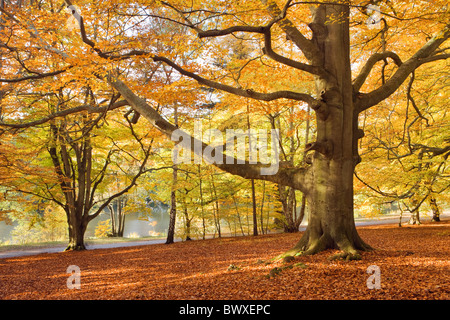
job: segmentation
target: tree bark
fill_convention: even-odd
[[[65,250],[66,251],[79,251],[87,249],[84,242],[84,235],[87,227],[88,221],[85,219],[83,219],[82,212],[79,212],[79,209],[75,208],[71,208],[67,207],[66,211],[68,222],[69,239],[69,243]]]
[[[200,200],[201,208],[202,226],[202,239],[205,240],[206,234],[206,222],[204,210],[204,203],[203,196],[202,181],[201,166],[202,165],[198,164],[199,186]]]
[[[177,210],[176,209],[176,194],[177,176],[178,172],[177,159],[177,153],[175,153],[173,157],[173,176],[171,196],[170,217],[169,222],[166,244],[170,244],[174,243],[174,239],[176,219]],[[176,127],[178,124],[178,117],[177,108],[175,105],[174,112],[174,120]]]
[[[412,200],[411,207],[409,210],[411,214],[410,219],[408,223],[412,225],[416,225],[415,224],[419,225],[421,224],[420,219],[420,206],[422,202],[420,202],[418,196],[416,195],[414,195]]]
[[[255,190],[255,184],[254,179],[251,179],[252,198],[252,208],[253,226],[253,236],[257,236],[258,234],[257,215],[257,208]]]
[[[113,204],[108,205],[108,208],[110,212],[112,237],[123,237],[125,222],[125,215],[123,211],[123,209],[126,204],[126,199],[120,198],[115,200]]]
[[[171,196],[170,217],[169,222],[166,244],[170,244],[174,242],[175,225],[176,221],[176,212],[177,214],[176,207],[176,191],[172,189]],[[173,180],[176,181],[177,177],[177,172],[175,168],[173,170]]]
[[[265,234],[264,227],[264,220],[263,216],[265,200],[265,181],[263,181],[262,199],[261,200],[260,217],[260,221],[261,233],[264,234]]]
[[[332,75],[331,79],[316,78],[317,91],[328,108],[329,114],[325,117],[317,117],[317,141],[307,146],[308,151],[314,151],[312,158],[312,164],[313,188],[305,193],[311,213],[309,217],[308,226],[303,236],[293,249],[289,250],[285,255],[291,255],[300,252],[304,254],[313,254],[329,248],[342,250],[349,259],[359,258],[358,250],[366,250],[370,249],[359,236],[355,226],[353,212],[353,176],[354,168],[359,161],[356,147],[358,138],[357,121],[357,114],[354,109],[352,94],[352,87],[350,58],[349,22],[349,8],[341,5],[319,5],[313,12],[314,19],[313,30],[313,42],[320,48],[323,55],[323,65],[327,72]],[[342,17],[339,21],[327,22],[329,16]]]
[[[438,205],[437,207],[437,202],[435,198],[434,197],[430,197],[429,200],[430,206],[432,210],[433,215],[432,220],[432,221],[437,222],[441,221],[440,220],[440,211]]]
[[[252,210],[253,216],[253,235],[256,236],[258,235],[257,216],[257,207],[256,202],[255,187],[255,183],[254,179],[251,179],[251,186],[252,202],[252,206],[253,212]],[[249,153],[252,154],[253,147],[252,142],[252,138],[250,133],[251,128],[250,119],[250,112],[248,100],[247,98],[247,124],[249,144]]]
[[[219,238],[221,238],[221,230],[220,219],[221,221],[220,214],[218,196],[215,184],[213,175],[211,173],[210,178],[211,178],[210,183],[210,187],[211,199],[214,199],[213,204],[213,213],[214,221],[218,235]]]

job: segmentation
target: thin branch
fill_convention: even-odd
[[[412,190],[416,188],[416,185],[414,186],[404,193],[400,195],[398,195],[395,193],[389,193],[382,191],[377,187],[378,188],[373,187],[367,183],[359,177],[356,171],[355,170],[354,174],[357,179],[367,187],[378,194],[383,195],[381,196],[390,198],[399,199],[405,199],[410,198],[415,194]]]
[[[71,66],[68,67],[57,71],[46,73],[40,73],[33,71],[34,75],[26,76],[19,78],[12,79],[8,79],[0,78],[0,82],[7,83],[16,83],[29,80],[35,80],[58,75],[63,73],[67,71],[73,67]]]
[[[426,121],[427,126],[429,126],[429,120],[425,117],[423,115],[417,105],[411,93],[413,84],[415,79],[415,72],[412,72],[410,80],[408,84],[407,91],[407,97],[408,101],[410,101],[413,107],[417,113],[420,118]]]
[[[99,113],[103,115],[106,111],[110,111],[130,104],[125,100],[120,101],[116,102],[109,106],[102,107],[98,107],[90,105],[82,105],[77,107],[71,108],[53,113],[46,117],[41,119],[29,122],[23,123],[8,123],[0,122],[0,127],[7,127],[15,129],[19,129],[31,127],[43,124],[48,122],[53,119],[67,116],[74,113],[78,113],[84,111],[91,113]]]
[[[274,60],[285,65],[316,75],[320,75],[323,78],[329,78],[328,74],[323,68],[299,62],[280,55],[274,52],[272,47],[271,40],[271,29],[267,27],[264,33],[264,40],[265,46],[262,51],[269,57]]]

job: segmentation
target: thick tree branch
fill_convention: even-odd
[[[270,93],[264,93],[256,92],[250,89],[245,90],[210,80],[202,77],[192,72],[186,70],[168,58],[157,56],[151,56],[148,52],[137,50],[125,55],[115,56],[116,58],[127,57],[134,55],[150,55],[152,60],[156,62],[162,62],[168,65],[183,75],[193,79],[199,83],[207,86],[216,89],[244,97],[265,101],[271,101],[283,98],[306,102],[307,103],[317,105],[318,101],[311,97],[310,95],[291,91],[278,91]],[[95,47],[92,41],[87,38],[86,34],[82,34],[83,41],[90,46]],[[97,50],[95,51],[102,57],[113,58]],[[82,17],[79,17],[80,28],[84,30]],[[69,7],[71,3],[69,0],[65,2]],[[306,65],[302,67],[305,68]]]
[[[353,92],[358,93],[361,88],[372,70],[375,64],[380,61],[390,58],[395,62],[399,68],[403,63],[399,56],[395,53],[390,51],[385,51],[387,52],[373,54],[367,61],[360,73],[353,82]]]
[[[408,60],[401,65],[390,79],[383,85],[377,89],[367,94],[360,94],[355,102],[355,106],[358,113],[368,109],[386,99],[396,91],[400,87],[410,74],[416,70],[417,68],[426,63],[437,60],[435,52],[439,47],[443,43],[450,38],[450,25],[447,25],[441,32],[430,40]],[[441,60],[448,58],[448,54],[439,55]]]
[[[199,38],[212,37],[222,36],[231,34],[236,32],[259,33],[263,34],[266,30],[271,28],[272,26],[286,17],[287,11],[292,0],[288,0],[282,11],[277,15],[273,16],[273,19],[265,26],[247,26],[249,25],[233,26],[222,30],[218,29],[215,29],[203,31],[198,28],[194,27],[192,23],[178,10],[171,6],[169,6],[182,15],[184,19],[190,23],[190,27],[195,29],[198,33]],[[162,2],[167,5],[169,4]]]
[[[222,170],[249,179],[259,179],[290,186],[303,192],[307,193],[310,187],[310,183],[311,179],[309,170],[304,168],[279,168],[278,172],[272,175],[265,175],[260,173],[265,169],[271,166],[260,163],[254,164],[245,161],[237,160],[223,153],[214,155],[214,158],[220,158],[222,161],[212,164]],[[183,139],[183,145],[188,145],[195,154],[202,157],[206,148],[212,149],[207,144],[178,129],[178,127],[165,120],[158,112],[139,97],[123,82],[116,78],[111,77],[109,81],[112,87],[116,89],[130,104],[134,110],[140,113],[144,117],[156,128],[168,137],[172,138],[175,131],[182,133]],[[190,141],[184,141],[184,137]]]
[[[83,105],[53,113],[46,117],[38,120],[22,123],[6,123],[0,122],[0,127],[6,127],[16,129],[21,129],[39,125],[46,123],[53,119],[63,117],[71,114],[78,113],[84,111],[91,113],[104,113],[107,111],[113,110],[125,106],[129,104],[126,100],[122,100],[116,102],[109,106],[102,107],[98,107],[90,105]]]
[[[280,21],[279,25],[286,34],[289,39],[300,49],[308,60],[314,65],[321,65],[323,55],[320,51],[318,47],[310,40],[305,37],[294,25],[289,19],[285,17],[285,18]],[[269,13],[273,18],[283,16],[283,12],[286,11],[290,4],[290,2],[286,3],[284,10],[282,11],[274,0],[261,0],[262,4],[266,6]]]
[[[210,80],[202,77],[196,74],[191,72],[184,69],[180,66],[172,61],[164,57],[152,56],[153,61],[157,62],[161,61],[168,65],[177,71],[181,74],[195,80],[200,84],[236,95],[248,98],[265,101],[271,101],[284,98],[298,101],[302,101],[311,104],[316,104],[319,102],[307,94],[290,91],[279,91],[268,93],[262,93],[254,91],[250,89],[245,90]]]
[[[263,34],[265,31],[267,27],[265,26],[233,26],[222,30],[218,29],[215,29],[203,31],[199,31],[198,33],[198,37],[201,38],[212,37],[216,37],[228,35],[237,32],[256,33]]]
[[[199,38],[223,36],[238,32],[243,32],[264,34],[270,37],[270,29],[274,24],[278,23],[289,39],[293,41],[296,45],[304,54],[310,62],[320,61],[321,53],[311,40],[308,40],[293,24],[287,17],[287,11],[291,4],[291,0],[287,1],[283,9],[280,9],[274,0],[260,0],[267,9],[272,18],[272,20],[265,26],[248,26],[244,25],[240,26],[234,26],[221,30],[217,29],[202,31],[195,27],[195,29],[198,33]],[[318,68],[299,63],[275,54],[266,40],[267,55],[277,61],[314,74],[318,74]]]

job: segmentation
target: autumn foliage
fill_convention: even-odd
[[[448,108],[449,14],[447,1],[339,1],[306,3],[290,1],[81,1],[52,1],[2,1],[0,20],[0,175],[2,215],[18,212],[8,203],[22,199],[27,211],[35,211],[33,206],[55,204],[65,211],[68,224],[69,250],[84,249],[84,234],[88,224],[116,201],[125,202],[129,210],[148,212],[152,203],[171,203],[173,220],[178,217],[178,235],[185,239],[210,233],[221,235],[225,224],[231,234],[267,233],[273,227],[294,233],[304,217],[308,217],[308,229],[288,254],[315,254],[327,249],[339,249],[351,258],[360,259],[360,252],[372,249],[358,234],[354,224],[354,214],[370,215],[389,206],[417,217],[419,209],[442,210],[448,204],[450,139],[448,135]],[[280,169],[272,175],[260,174],[264,164],[247,161],[241,165],[216,164],[214,168],[203,163],[173,166],[171,135],[180,128],[192,136],[195,120],[201,120],[204,127],[219,129],[278,129]],[[213,141],[203,141],[200,153],[212,145]]]

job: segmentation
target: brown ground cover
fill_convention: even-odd
[[[327,299],[450,299],[450,220],[439,223],[428,223],[418,226],[405,226],[401,228],[393,225],[362,227],[358,228],[361,237],[378,250],[363,253],[360,261],[331,261],[326,258],[337,252],[331,250],[312,256],[296,257],[294,261],[287,263],[280,262],[267,264],[267,261],[293,246],[299,240],[300,234],[276,234],[253,237],[226,238],[175,243],[171,245],[155,245],[93,250],[81,252],[68,252],[0,259],[0,299],[171,299],[257,300]],[[67,280],[70,275],[66,272],[68,265],[78,265],[81,271],[81,289],[67,289]],[[366,282],[370,275],[366,272],[369,265],[377,265],[381,272],[381,289],[368,289]]]

